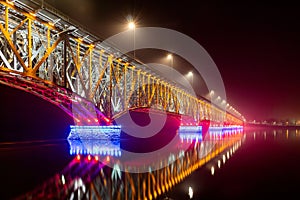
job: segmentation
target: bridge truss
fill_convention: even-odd
[[[34,78],[66,89],[90,101],[106,116],[111,119],[115,119],[128,110],[139,108],[152,108],[166,112],[189,116],[198,122],[205,119],[217,122],[226,122],[230,124],[242,124],[241,116],[234,115],[221,109],[207,101],[199,99],[188,92],[183,88],[173,84],[151,71],[146,66],[135,61],[129,61],[128,57],[110,46],[102,44],[98,38],[77,26],[67,18],[50,7],[32,0],[22,1],[8,1],[0,0],[0,67],[6,71],[19,73],[23,76]]]

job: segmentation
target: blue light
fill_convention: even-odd
[[[209,131],[218,131],[216,132],[222,131],[220,132],[227,130],[242,130],[243,128],[243,126],[239,126],[237,125],[235,126],[211,126],[209,127]]]
[[[192,133],[198,132],[202,132],[202,126],[180,126],[179,128],[179,132],[194,132]]]
[[[203,137],[202,138],[202,133],[196,133],[198,132],[192,133],[191,132],[189,133],[190,132],[182,133],[183,132],[179,133],[179,135],[180,139],[184,140],[188,140],[189,142],[189,140],[193,141],[194,140],[198,141],[202,141]]]
[[[71,125],[70,128],[70,132],[68,138],[69,139],[75,140],[79,140],[83,139],[86,140],[95,139],[99,140],[104,139],[112,140],[116,139],[120,139],[121,128],[122,127],[118,125],[106,126],[75,126]]]
[[[180,126],[178,131],[180,139],[190,141],[196,140],[197,141],[201,141],[203,139],[202,134],[202,126]]]
[[[120,157],[121,155],[120,140],[78,140],[68,139],[68,142],[70,146],[70,155],[75,155],[79,154],[84,155],[94,155],[92,156],[101,155],[107,155],[111,156]]]

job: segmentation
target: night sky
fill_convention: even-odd
[[[300,86],[299,75],[300,31],[299,21],[300,17],[299,6],[292,1],[272,1],[268,2],[254,1],[172,1],[127,1],[71,0],[45,0],[45,1],[79,22],[104,39],[125,30],[128,16],[132,16],[138,27],[160,27],[172,29],[183,33],[191,37],[204,47],[216,64],[222,76],[225,86],[228,102],[243,114],[247,120],[256,119],[260,120],[272,118],[279,119],[293,119],[300,120],[299,90]]]

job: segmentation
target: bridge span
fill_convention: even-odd
[[[160,111],[185,116],[193,123],[198,123],[203,120],[208,120],[219,125],[240,125],[244,122],[242,116],[224,110],[204,99],[200,99],[188,92],[185,88],[169,81],[152,71],[145,65],[134,60],[113,47],[103,43],[95,36],[86,31],[50,6],[33,0],[25,1],[8,1],[0,0],[1,15],[0,22],[0,55],[1,83],[27,91],[39,96],[59,106],[74,118],[75,122],[82,125],[90,125],[110,122],[129,110],[145,108],[150,108]]]

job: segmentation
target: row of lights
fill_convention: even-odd
[[[129,20],[128,23],[128,29],[131,30],[135,30],[136,26],[136,24],[133,20]],[[244,121],[245,121],[245,118],[234,108],[227,103],[227,105],[226,106],[232,111],[239,116],[241,116]],[[172,61],[172,65],[173,65],[173,61],[174,59],[172,54],[168,54],[167,57],[167,59]],[[191,70],[189,73],[188,71],[187,77],[192,77],[192,85],[193,83],[193,73]],[[6,0],[7,3],[13,6],[14,5],[14,1]],[[36,14],[31,12],[29,12],[30,15],[34,17],[36,17]],[[52,22],[47,22],[49,23],[49,25],[53,26],[56,24]],[[210,96],[214,95],[214,91],[213,90],[210,92]],[[81,42],[83,42],[83,38],[79,38],[77,39]],[[221,103],[221,104],[225,104],[226,102],[224,99]],[[90,46],[92,49],[94,46],[93,42]],[[221,100],[220,95],[219,97],[218,95],[217,100]],[[80,120],[78,119],[75,120],[78,122],[80,122]],[[95,122],[97,122],[96,120]]]
[[[233,107],[225,100],[224,99],[222,100],[220,96],[216,96],[218,97],[214,100],[215,102],[215,103],[220,101],[221,102],[221,106],[226,105],[226,108],[230,110],[229,111],[233,112],[234,113],[238,116],[239,116],[244,120],[242,121],[246,121],[244,116]],[[214,95],[215,97],[215,92],[216,91],[212,90],[209,92],[209,96],[212,101],[213,97]]]
[[[136,24],[133,20],[129,20],[127,25],[129,30],[135,30],[136,26]],[[172,59],[173,61],[173,55],[171,54],[170,53],[167,57],[167,59],[171,60]],[[57,22],[48,22],[49,25],[53,27]],[[6,2],[11,5],[13,6],[14,5],[13,1],[11,1],[7,0]],[[29,13],[32,17],[36,17],[36,13],[29,12]],[[83,38],[77,38],[77,41],[81,43],[83,42]],[[193,75],[192,71],[191,73],[190,71],[187,75],[188,77],[192,77]],[[89,44],[90,47],[92,48],[94,47],[94,43]],[[80,120],[78,119],[75,120],[78,122],[80,122]],[[105,50],[100,50],[103,52],[105,52]],[[114,56],[112,55],[111,55],[112,57]],[[125,63],[128,64],[130,63]]]
[[[92,157],[91,155],[87,155],[89,156],[86,156],[86,160],[89,162],[93,160],[95,161],[99,161],[100,157],[97,155],[96,155]],[[82,158],[82,155],[78,154],[76,156],[76,160],[79,161],[83,159],[85,158]],[[106,162],[110,162],[110,156],[106,156],[105,159]]]
[[[241,145],[241,141],[240,141],[236,143],[235,144],[235,145],[222,155],[220,159],[218,159],[217,164],[217,168],[221,168],[221,163],[225,164],[226,160],[228,160],[235,152]],[[216,170],[214,165],[213,164],[210,168],[211,175],[214,175]]]

